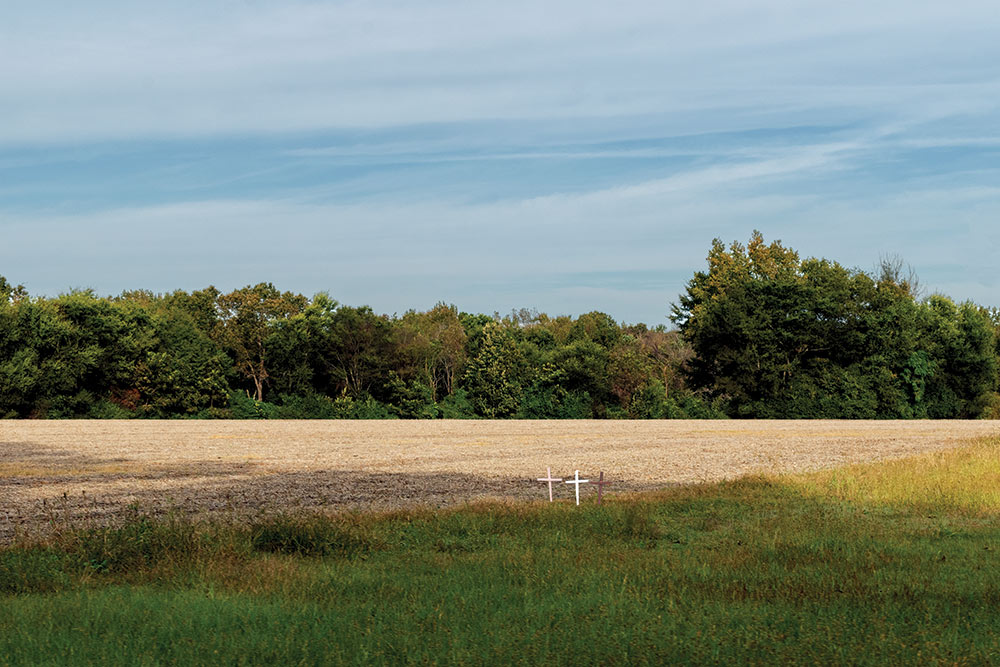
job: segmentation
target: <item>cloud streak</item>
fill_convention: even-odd
[[[332,127],[370,127],[507,118],[530,119],[629,116],[651,113],[694,114],[711,123],[712,111],[724,117],[792,114],[831,108],[907,114],[907,109],[938,107],[987,113],[995,110],[1000,50],[994,38],[1000,21],[990,3],[961,1],[950,3],[892,2],[879,4],[851,2],[806,7],[786,2],[723,2],[704,8],[650,2],[602,3],[486,3],[433,0],[420,3],[302,2],[229,2],[145,4],[97,2],[46,10],[43,3],[13,10],[0,29],[0,57],[19,66],[0,69],[0,102],[5,110],[0,143],[315,130]]]
[[[769,238],[781,238],[806,255],[823,255],[867,269],[884,253],[900,253],[915,266],[930,288],[980,300],[997,292],[992,273],[973,269],[991,265],[997,249],[993,224],[1000,211],[1000,189],[987,187],[888,193],[863,201],[832,204],[825,196],[767,191],[793,174],[841,169],[843,146],[827,147],[775,160],[713,168],[626,187],[483,203],[453,201],[340,204],[266,200],[202,201],[102,211],[86,215],[0,216],[5,241],[0,260],[10,276],[35,291],[55,293],[75,284],[113,293],[135,285],[160,290],[199,288],[212,282],[226,289],[265,279],[305,293],[327,290],[346,303],[370,303],[380,311],[397,312],[447,299],[466,309],[490,312],[525,306],[559,314],[600,308],[621,319],[663,323],[668,304],[695,270],[700,268],[712,236],[745,240],[753,228],[765,229]],[[970,266],[966,276],[955,275],[955,265]],[[32,241],[40,235],[51,240],[41,247]],[[649,281],[655,274],[663,277],[656,288]],[[64,275],[86,284],[65,283]]]
[[[429,0],[422,2],[184,0],[152,6],[117,0],[70,4],[43,1],[5,8],[0,34],[0,73],[0,270],[42,294],[88,285],[108,293],[127,288],[234,287],[266,278],[306,294],[328,288],[338,299],[392,312],[448,299],[471,311],[528,306],[559,314],[601,308],[621,319],[659,322],[714,238],[746,239],[755,227],[801,251],[868,268],[885,252],[903,254],[934,290],[1000,304],[994,273],[1000,148],[994,123],[1000,112],[1000,18],[993,3],[968,0],[811,3],[777,0],[696,4]]]

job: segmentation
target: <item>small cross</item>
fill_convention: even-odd
[[[561,478],[556,478],[552,477],[551,472],[551,468],[547,467],[547,478],[537,478],[537,481],[544,482],[548,483],[549,494],[550,498],[550,502],[553,502],[553,488],[552,483],[562,481],[564,480]]]
[[[597,502],[599,506],[602,502],[602,496],[603,486],[612,484],[608,481],[604,481],[604,475],[603,470],[600,474],[599,480],[593,483],[598,486],[598,497]]]
[[[585,479],[580,481],[579,477],[579,470],[576,470],[574,480],[568,480],[563,483],[570,484],[575,484],[576,505],[578,506],[580,503],[580,485],[584,483],[588,483],[590,481]]]

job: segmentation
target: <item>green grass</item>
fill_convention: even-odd
[[[65,532],[44,544],[22,544],[0,551],[0,664],[153,664],[534,663],[556,664],[731,663],[987,663],[1000,654],[1000,440],[990,440],[956,452],[804,475],[749,479],[618,499],[605,505],[533,504],[481,505],[443,512],[419,511],[332,517],[288,515],[241,525],[149,520],[139,513],[109,528]]]

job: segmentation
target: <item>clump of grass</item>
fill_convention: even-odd
[[[184,521],[160,521],[148,516],[135,516],[122,522],[78,532],[69,537],[66,547],[81,570],[98,574],[116,574],[146,570],[164,560],[182,558],[189,559],[202,548],[202,537],[196,532],[192,523]]]
[[[215,563],[233,563],[246,560],[253,552],[245,537],[246,527],[218,522],[198,522],[176,516],[154,517],[133,506],[121,519],[105,525],[80,527],[65,525],[41,542],[31,543],[25,540],[0,551],[0,592],[15,593],[46,592],[100,583],[174,581],[184,572]]]
[[[56,550],[40,546],[32,546],[24,548],[0,550],[0,594],[18,594],[48,592],[66,588],[70,583],[70,575],[63,567],[65,556]]]
[[[303,515],[281,514],[253,524],[249,527],[251,545],[255,550],[267,552],[305,556],[363,557],[372,552],[385,547],[362,522],[353,522],[317,515]]]

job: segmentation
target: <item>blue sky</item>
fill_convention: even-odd
[[[0,274],[40,295],[90,287],[105,295],[128,289],[230,289],[263,280],[307,295],[324,290],[340,301],[398,313],[444,300],[478,313],[530,307],[555,315],[602,310],[621,320],[661,324],[692,272],[702,267],[712,238],[746,241],[754,228],[808,255],[870,270],[883,255],[899,255],[917,271],[925,290],[1000,306],[1000,39],[1000,13],[992,2],[719,1],[706,7],[664,2],[308,2],[256,0],[153,3],[96,0],[82,3],[39,1],[0,8]]]

